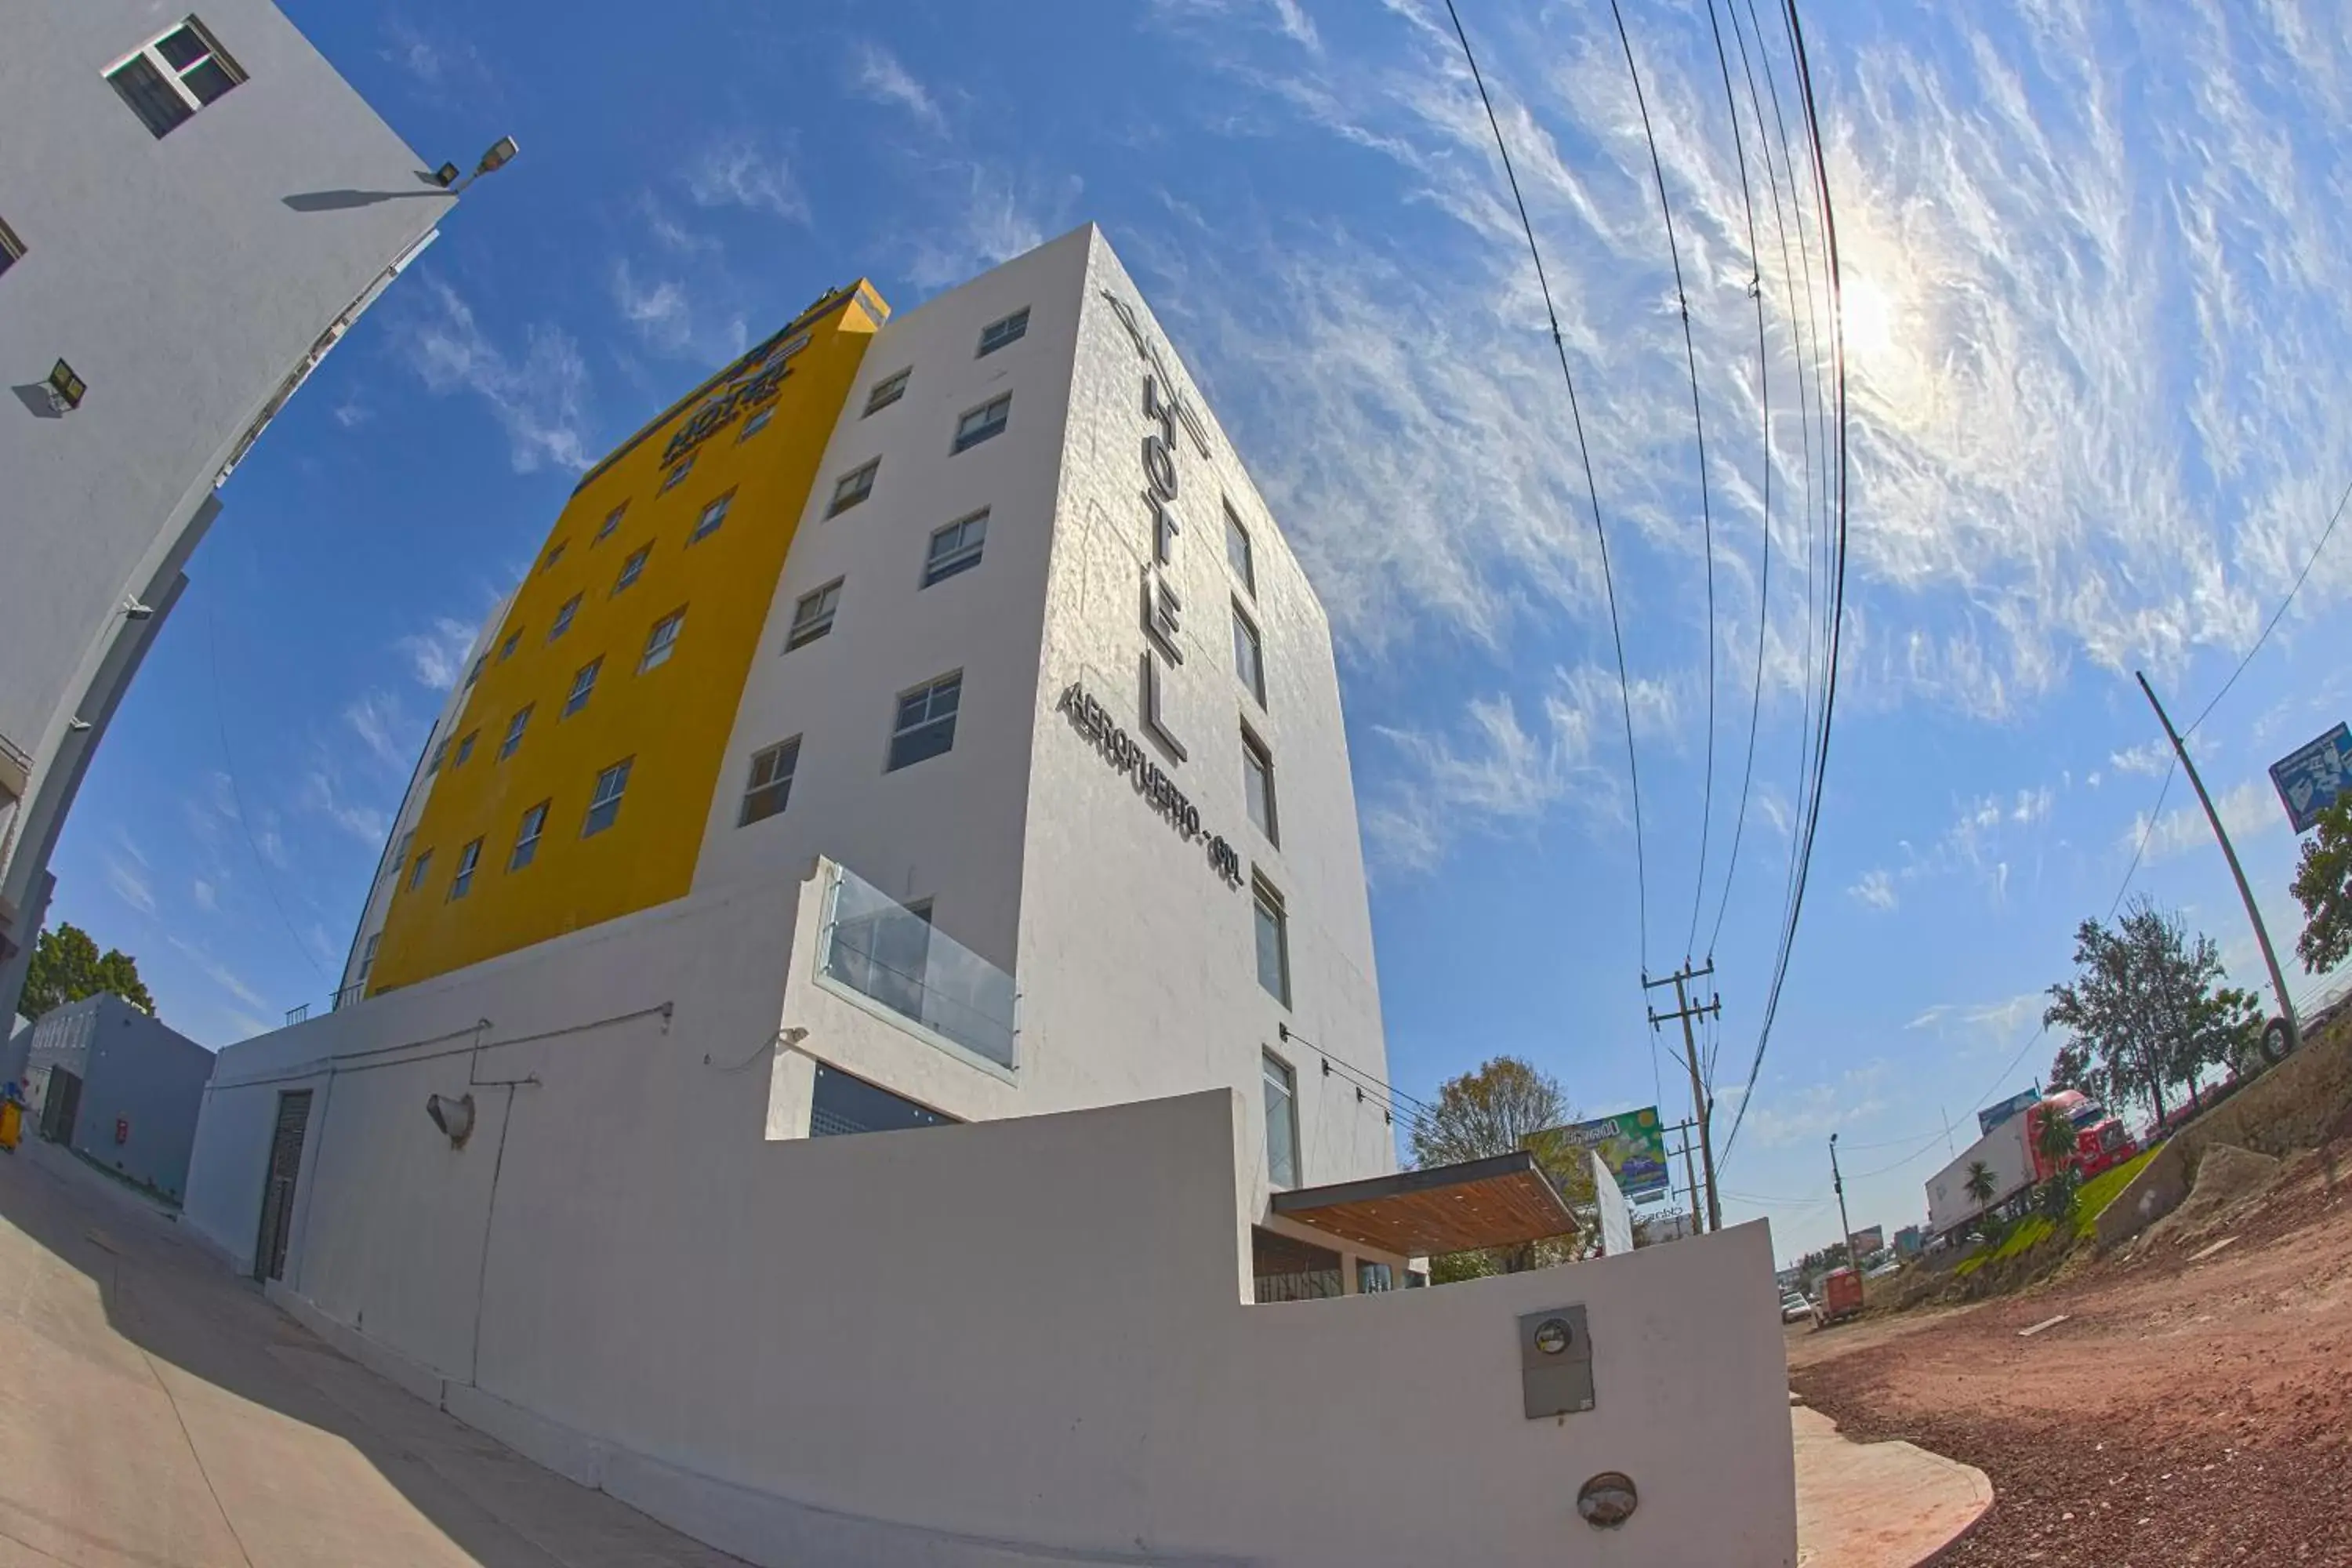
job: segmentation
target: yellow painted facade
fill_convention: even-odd
[[[416,982],[679,897],[688,892],[738,705],[782,569],[833,429],[887,308],[864,282],[828,296],[782,332],[692,392],[589,473],[570,500],[502,620],[453,728],[397,882],[368,985],[371,994]],[[584,833],[600,773],[625,761],[631,764],[617,812],[601,831]],[[667,658],[641,669],[655,626],[681,610],[685,616]],[[543,802],[549,809],[529,864],[510,867],[526,815]],[[580,670],[602,659],[586,703],[564,713]],[[462,892],[456,886],[467,846],[479,840],[478,858]],[[530,710],[511,755],[500,755],[516,713]],[[727,497],[723,521],[697,539],[709,506]],[[625,567],[642,550],[645,560],[624,587]]]

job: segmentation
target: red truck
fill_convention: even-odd
[[[2050,1179],[2063,1165],[2073,1165],[2085,1179],[2128,1160],[2138,1152],[2138,1145],[2119,1120],[2074,1089],[2060,1089],[1996,1121],[1981,1138],[1927,1182],[1930,1231],[1949,1236],[1987,1210],[1998,1207],[2029,1187]],[[2047,1118],[2063,1115],[2074,1130],[2074,1148],[2065,1160],[2053,1163],[2039,1149],[2039,1134]],[[1971,1172],[1980,1163],[1992,1178],[1994,1193],[1989,1202],[1979,1203],[1967,1188]]]
[[[1826,1327],[1859,1313],[1864,1304],[1861,1277],[1853,1267],[1843,1267],[1822,1275],[1820,1285],[1821,1293],[1815,1314],[1817,1327]]]

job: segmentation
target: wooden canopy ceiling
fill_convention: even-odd
[[[1517,1151],[1480,1160],[1360,1181],[1279,1193],[1272,1199],[1274,1211],[1286,1218],[1377,1250],[1412,1258],[1517,1245],[1573,1232],[1579,1227],[1573,1215],[1529,1152]]]

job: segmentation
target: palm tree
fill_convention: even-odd
[[[1971,1162],[1964,1188],[1969,1196],[1981,1206],[1990,1204],[1995,1194],[1996,1179],[1986,1162],[1979,1160]]]
[[[2076,1131],[2071,1120],[2060,1110],[2045,1105],[2034,1112],[2040,1119],[2033,1134],[2034,1151],[2055,1175],[2074,1163],[2076,1149]]]

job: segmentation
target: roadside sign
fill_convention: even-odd
[[[2347,788],[2347,773],[2352,773],[2352,727],[2342,723],[2272,765],[2270,774],[2297,835],[2309,831],[2322,815]]]
[[[1671,1190],[1671,1173],[1665,1159],[1663,1125],[1654,1106],[1570,1125],[1556,1130],[1570,1146],[1597,1152],[1628,1199],[1638,1203],[1666,1195]]]
[[[2039,1088],[2023,1091],[1979,1111],[1980,1135],[1989,1133],[1996,1127],[2040,1101],[2042,1097]]]

